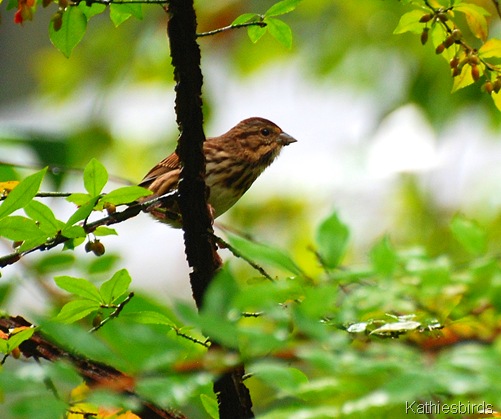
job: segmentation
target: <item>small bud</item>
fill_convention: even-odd
[[[449,20],[449,19],[446,13],[442,12],[441,12],[437,14],[437,18],[442,22],[444,23]]]
[[[440,54],[445,50],[445,46],[444,43],[439,44],[436,48],[435,52],[437,53],[435,54]]]
[[[85,247],[84,248],[86,253],[88,253],[92,251],[93,242],[89,241],[85,244]]]
[[[471,68],[471,75],[474,81],[478,81],[480,77],[480,74],[479,69],[477,65],[472,65]]]
[[[421,38],[420,38],[422,45],[424,45],[426,44],[428,40],[429,28],[424,28],[421,34]]]
[[[459,63],[459,58],[456,56],[454,57],[450,60],[450,66],[452,69],[458,67]]]
[[[433,17],[433,15],[431,14],[426,14],[422,16],[419,21],[421,23],[425,23],[430,21]]]
[[[116,206],[114,204],[107,202],[104,205],[104,209],[106,210],[108,215],[112,215],[112,214],[116,213]]]
[[[498,77],[494,82],[493,85],[493,90],[495,93],[499,93],[501,90],[501,78]]]
[[[461,74],[462,67],[460,66],[456,67],[454,67],[452,71],[452,77],[456,77]]]
[[[11,354],[15,359],[19,359],[21,355],[21,351],[20,351],[19,347],[17,347],[12,350]]]
[[[491,81],[487,81],[483,86],[485,90],[488,94],[490,94],[494,91],[494,87],[492,82]]]
[[[462,38],[462,34],[460,30],[456,28],[452,31],[451,36],[456,43],[460,42]]]
[[[56,32],[60,30],[62,26],[62,13],[60,12],[58,12],[53,16],[52,21],[54,29]]]
[[[470,55],[468,60],[471,65],[476,65],[480,64],[480,60],[478,56],[476,55]]]
[[[447,37],[443,43],[445,48],[448,48],[453,45],[455,41],[454,40],[452,36],[453,35],[451,35]]]
[[[92,248],[92,252],[97,256],[102,256],[105,252],[105,248],[103,244],[98,240],[96,240],[93,244]]]

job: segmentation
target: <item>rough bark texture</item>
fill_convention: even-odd
[[[179,204],[182,217],[187,260],[192,270],[190,277],[193,295],[198,308],[202,307],[205,292],[216,272],[221,266],[221,261],[217,253],[217,248],[212,235],[212,219],[207,203],[207,188],[204,181],[205,169],[205,161],[202,147],[204,140],[201,92],[203,79],[200,67],[200,50],[196,40],[196,16],[192,0],[170,0],[168,10],[170,15],[168,30],[174,74],[176,82],[176,108],[177,120],[181,133],[179,140],[177,151],[183,166],[179,188]],[[225,419],[248,418],[253,417],[251,400],[249,392],[242,381],[244,371],[242,366],[221,376],[213,385],[218,398],[220,418]],[[214,341],[213,348],[218,345]]]

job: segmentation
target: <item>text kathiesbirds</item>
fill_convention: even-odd
[[[212,209],[214,218],[220,216],[236,203],[265,169],[270,165],[279,154],[283,147],[297,141],[284,132],[274,123],[263,118],[253,117],[242,121],[221,136],[207,138],[203,145],[206,162],[206,172],[205,181],[209,189],[208,202]],[[179,156],[174,152],[164,159],[149,171],[139,185],[151,190],[154,196],[161,196],[177,189],[181,170]],[[175,227],[181,227],[181,222],[177,203],[174,199],[163,203],[156,203],[147,209],[149,213],[159,220]],[[152,199],[150,195],[145,200]]]

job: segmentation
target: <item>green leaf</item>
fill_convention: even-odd
[[[41,234],[37,236],[33,236],[25,240],[22,245],[18,248],[18,252],[23,252],[28,250],[33,249],[45,243],[46,243],[47,239],[46,235],[42,233],[39,233]]]
[[[105,167],[97,160],[94,157],[87,165],[84,170],[84,186],[88,193],[93,197],[99,196],[108,180],[108,174]]]
[[[371,260],[375,270],[380,274],[385,276],[389,276],[393,273],[397,266],[397,256],[392,246],[388,237],[384,236],[372,249],[370,255]]]
[[[240,236],[229,234],[228,236],[230,244],[233,246],[246,257],[254,261],[266,263],[276,267],[281,268],[296,275],[301,275],[302,271],[290,257],[290,256],[283,251],[275,247],[272,247],[248,240]]]
[[[146,324],[151,324],[166,325],[171,327],[175,327],[177,325],[173,321],[163,314],[155,311],[143,311],[139,312],[129,312],[121,314],[120,316],[123,320],[125,318],[137,323]]]
[[[118,298],[123,295],[127,291],[129,286],[131,282],[131,278],[127,270],[123,269],[118,271],[114,274],[112,278],[104,282],[101,286],[99,291],[105,304],[111,304]]]
[[[209,397],[209,396],[205,394],[201,394],[200,397],[203,406],[207,414],[213,419],[219,419],[218,407],[218,403],[215,397]]]
[[[67,227],[73,226],[76,222],[86,219],[92,212],[96,204],[100,200],[99,196],[97,196],[87,202],[75,211],[75,213],[70,217],[66,223]]]
[[[473,254],[478,255],[485,253],[487,249],[487,232],[475,222],[467,219],[459,215],[456,215],[450,224],[451,231],[458,242],[469,252]]]
[[[217,275],[211,282],[204,296],[204,302],[201,310],[204,315],[211,316],[218,318],[225,318],[229,309],[229,305],[239,291],[239,286],[227,267],[217,274]]]
[[[142,19],[142,5],[137,3],[131,4],[124,3],[120,4],[110,4],[110,18],[115,26],[116,28],[121,24],[127,20],[132,16],[136,17],[138,19]]]
[[[282,15],[290,12],[296,9],[299,4],[302,0],[284,0],[275,4],[268,9],[265,14],[266,17]]]
[[[409,32],[417,34],[421,34],[425,25],[419,21],[425,13],[421,10],[413,10],[402,15],[398,24],[393,33],[396,34],[400,34],[404,33]]]
[[[87,267],[87,272],[90,274],[105,272],[110,272],[113,268],[116,263],[120,260],[119,256],[115,254],[108,254],[100,257],[92,259],[92,260]]]
[[[21,343],[31,338],[34,332],[35,332],[35,328],[27,328],[29,329],[24,329],[12,334],[7,341],[3,340],[1,342],[7,345],[2,345],[0,352],[6,353],[10,353],[13,349],[17,348]]]
[[[268,18],[264,21],[267,23],[267,28],[270,34],[271,35],[287,48],[290,49],[292,45],[292,31],[289,25],[281,20],[273,18]]]
[[[50,208],[44,204],[38,201],[32,200],[24,209],[25,213],[31,218],[39,223],[41,229],[42,229],[47,233],[51,235],[57,233],[65,224],[55,218],[54,214]]]
[[[87,234],[82,226],[67,226],[63,228],[61,232],[62,236],[72,239],[75,238],[83,238],[87,236]]]
[[[261,17],[257,14],[253,13],[246,13],[237,17],[231,24],[231,26],[239,25],[250,21],[259,20],[260,18]]]
[[[115,229],[108,227],[102,226],[100,226],[92,233],[96,236],[101,236],[118,235],[118,234]]]
[[[14,241],[23,241],[35,238],[44,237],[44,242],[47,238],[47,235],[39,229],[35,221],[25,217],[19,216],[10,216],[5,218],[4,218],[0,224],[0,235]]]
[[[79,2],[78,6],[82,11],[88,20],[95,15],[103,13],[106,9],[106,5],[103,4],[93,3],[89,6],[84,2]]]
[[[91,198],[95,197],[85,193],[74,193],[72,194],[66,198],[67,201],[73,203],[78,206],[81,206],[88,202]]]
[[[286,394],[292,394],[299,389],[300,386],[308,383],[308,379],[306,375],[298,369],[279,364],[275,362],[259,362],[248,369],[256,378],[261,380],[276,389]]]
[[[116,205],[125,204],[131,203],[139,198],[151,195],[152,191],[142,187],[138,186],[125,186],[112,191],[102,197],[102,201]]]
[[[35,262],[33,266],[39,273],[46,274],[50,272],[56,271],[69,268],[74,263],[76,259],[74,253],[61,253],[49,254]]]
[[[462,2],[459,6],[454,7],[454,11],[456,11],[464,13],[469,27],[474,36],[486,42],[488,35],[488,26],[486,16],[491,15],[485,9],[475,4]]]
[[[247,28],[247,32],[250,39],[253,43],[256,43],[267,31],[267,27],[254,26],[250,26]]]
[[[47,169],[46,167],[44,169],[29,176],[24,179],[9,193],[7,197],[0,206],[0,219],[1,219],[17,210],[26,206],[34,198],[38,191]]]
[[[192,305],[184,302],[179,301],[175,303],[175,310],[180,319],[191,326],[195,326],[204,331],[204,333],[212,338],[219,343],[231,348],[237,348],[239,344],[239,341],[237,333],[237,326],[235,322],[231,322],[225,318],[219,318],[208,315],[203,315],[195,310]]]
[[[95,302],[100,303],[102,302],[101,296],[96,286],[87,280],[82,278],[78,278],[67,276],[59,276],[54,278],[56,285],[60,288],[70,293]]]
[[[71,301],[63,306],[61,310],[57,315],[56,320],[61,322],[68,323],[72,323],[81,319],[98,310],[99,310],[100,306],[98,302],[85,299],[79,299],[77,300]]]
[[[62,24],[58,31],[54,27],[54,21],[51,22],[49,26],[49,37],[54,46],[58,49],[68,58],[69,58],[73,49],[82,39],[85,33],[87,25],[87,18],[80,8],[76,7],[66,7],[62,16]]]
[[[335,212],[321,223],[316,234],[316,241],[318,245],[318,251],[322,261],[327,268],[334,268],[338,266],[342,259],[347,249],[349,237],[349,229],[339,218],[336,212]]]

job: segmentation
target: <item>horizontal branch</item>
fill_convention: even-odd
[[[94,361],[77,354],[71,353],[51,342],[44,335],[37,331],[30,338],[22,343],[19,348],[25,358],[43,359],[53,362],[63,360],[70,363],[89,386],[98,386],[102,388],[109,388],[120,392],[138,397],[140,401],[139,413],[141,417],[155,419],[181,419],[186,417],[182,413],[165,410],[144,399],[135,393],[134,384],[134,378],[112,367],[100,362]],[[32,327],[33,325],[20,316],[14,317],[0,317],[0,330],[9,335],[10,330],[21,327]]]
[[[259,273],[270,281],[274,281],[274,278],[269,274],[259,265],[244,255],[226,241],[220,237],[213,234],[214,239],[220,248],[224,248],[228,250],[236,257],[242,259],[246,262],[253,268],[259,272]]]
[[[215,35],[229,30],[237,29],[245,27],[254,26],[264,27],[268,25],[265,22],[261,21],[256,21],[254,22],[248,22],[240,24],[233,25],[229,25],[225,27],[217,29],[210,31],[199,33],[196,34],[197,37],[203,37]]]
[[[105,217],[92,222],[83,224],[82,226],[86,234],[93,233],[99,226],[107,226],[119,223],[136,216],[141,212],[146,212],[151,205],[161,202],[162,203],[177,199],[177,191],[173,191],[164,195],[139,203],[132,203],[129,207],[122,211],[111,214]],[[13,264],[19,260],[20,258],[36,251],[43,251],[48,250],[66,242],[70,239],[59,233],[59,234],[47,242],[22,252],[16,252],[0,257],[0,268]]]

